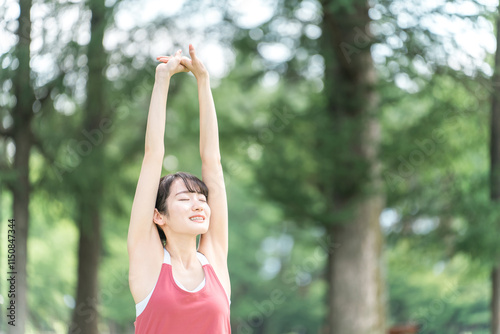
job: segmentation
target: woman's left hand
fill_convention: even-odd
[[[191,60],[187,57],[182,57],[181,60],[181,64],[183,65],[192,72],[197,79],[198,80],[204,78],[208,78],[209,76],[208,72],[204,65],[201,61],[196,55],[194,46],[191,44],[189,44],[189,53],[191,57]]]
[[[168,75],[171,76],[177,73],[182,72],[189,72],[189,69],[185,67],[185,66],[181,64],[181,52],[183,52],[179,49],[175,54],[174,56],[160,56],[156,59],[164,64],[159,64],[157,67],[157,72],[159,71],[164,72]]]

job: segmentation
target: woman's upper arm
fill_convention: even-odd
[[[162,164],[162,154],[150,155],[145,153],[132,207],[127,243],[129,258],[129,283],[132,294],[136,303],[144,299],[149,293],[153,287],[159,274],[161,267],[161,261],[163,254],[162,244],[154,223],[153,219],[155,204],[161,172]]]
[[[228,212],[227,197],[223,175],[223,171],[220,160],[202,161],[202,177],[203,181],[207,186],[209,190],[208,202],[211,212],[209,230],[201,236],[200,241],[199,249],[211,254],[221,264],[227,261],[228,249]]]
[[[127,241],[129,250],[135,246],[139,242],[149,241],[152,229],[156,229],[153,222],[153,217],[156,199],[161,173],[163,156],[159,154],[145,154],[142,164],[141,170],[134,198],[132,207]]]
[[[206,256],[212,265],[217,275],[228,295],[231,299],[231,288],[230,279],[227,262],[228,254],[228,208],[226,190],[223,175],[222,167],[219,158],[211,161],[202,161],[202,177],[209,190],[208,203],[210,207],[211,211],[209,230],[201,236],[198,250]]]

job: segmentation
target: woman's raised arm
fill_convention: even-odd
[[[212,257],[212,261],[216,261],[220,268],[227,266],[228,244],[228,206],[219,146],[219,140],[217,119],[215,106],[210,86],[210,81],[208,72],[202,63],[196,56],[194,47],[190,44],[189,51],[191,58],[183,57],[181,63],[189,69],[196,77],[198,86],[199,109],[200,115],[200,153],[202,164],[202,178],[209,190],[208,202],[211,212],[209,231],[200,237],[199,251]]]
[[[136,246],[138,242],[142,243],[151,241],[151,237],[155,237],[157,233],[153,220],[155,204],[161,173],[164,154],[164,134],[165,130],[167,97],[171,78],[175,73],[188,71],[184,66],[180,64],[180,58],[181,49],[172,57],[157,57],[163,64],[159,64],[156,69],[155,79],[148,116],[145,139],[145,152],[140,174],[132,207],[128,236],[128,243],[129,253]]]

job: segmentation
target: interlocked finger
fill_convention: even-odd
[[[158,61],[167,63],[167,62],[174,57],[171,56],[159,56],[161,57],[157,57],[157,59]]]

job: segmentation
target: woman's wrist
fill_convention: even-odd
[[[173,75],[168,69],[160,67],[160,66],[162,66],[161,64],[157,66],[155,73],[155,83],[157,82],[161,82],[170,80],[171,76]]]
[[[165,75],[157,76],[156,75],[155,80],[154,85],[157,86],[163,87],[164,86],[169,85],[170,80],[171,76],[172,75],[163,74]]]
[[[200,83],[207,83],[208,81],[208,84],[210,80],[208,72],[197,76],[196,78],[199,84]]]

